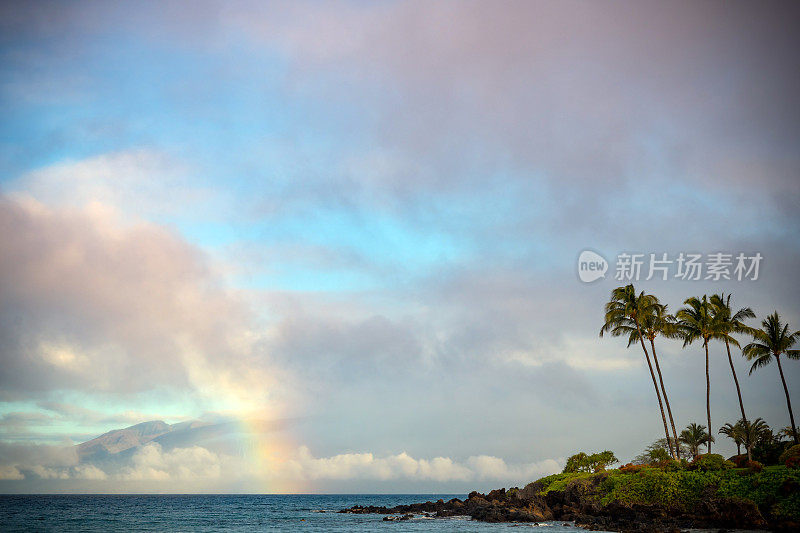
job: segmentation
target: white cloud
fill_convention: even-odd
[[[73,477],[78,479],[97,480],[104,480],[108,478],[108,476],[104,471],[93,465],[88,464],[86,465],[78,465],[73,470],[74,472]]]
[[[0,480],[22,480],[26,477],[19,471],[19,469],[12,465],[0,465]]]
[[[201,478],[219,478],[222,472],[221,460],[220,456],[200,446],[195,446],[188,448],[177,448],[165,453],[158,443],[148,443],[135,453],[132,460],[133,466],[124,469],[119,477],[126,480],[189,480]]]
[[[69,479],[70,475],[67,469],[52,468],[40,465],[35,465],[30,469],[33,473],[33,474],[42,479]]]
[[[508,464],[501,458],[486,455],[472,456],[462,463],[447,457],[437,457],[430,459],[416,459],[405,452],[384,457],[378,457],[371,453],[349,453],[320,458],[315,458],[307,447],[300,447],[294,457],[285,464],[286,472],[301,479],[366,480],[394,480],[398,479],[429,480],[439,482],[484,480],[511,481],[522,482],[560,471],[559,461],[550,459],[534,463]]]
[[[104,203],[82,208],[49,206],[31,198],[0,196],[0,301],[0,359],[5,366],[16,370],[0,377],[0,388],[22,392],[35,391],[39,398],[45,390],[89,390],[97,392],[138,392],[167,387],[196,394],[205,402],[202,410],[261,411],[265,417],[273,407],[277,389],[276,375],[281,373],[258,346],[260,335],[256,316],[237,292],[226,288],[203,252],[165,228],[147,223],[124,223]]]
[[[173,215],[197,209],[198,203],[208,200],[209,194],[196,186],[189,178],[188,170],[185,165],[157,151],[142,149],[104,154],[77,161],[65,161],[27,173],[11,184],[10,190],[16,195],[29,195],[50,206],[71,207],[104,206],[105,209],[124,210],[125,214],[147,218],[162,215]],[[176,191],[180,191],[180,201],[176,201]]]

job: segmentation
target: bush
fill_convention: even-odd
[[[663,463],[670,460],[670,457],[667,451],[662,448],[658,448],[650,451],[648,455],[649,455],[651,465],[652,464],[658,464]]]
[[[800,464],[800,445],[793,445],[786,450],[782,453],[779,459],[779,463],[784,465],[788,468],[797,468]]]
[[[736,455],[729,458],[728,460],[734,463],[737,468],[747,468],[748,458],[746,454],[742,454],[740,455]]]
[[[791,443],[781,442],[762,442],[753,447],[752,451],[753,459],[761,462],[766,465],[771,465],[784,464],[780,460],[780,458],[787,449],[791,447]]]
[[[746,467],[752,472],[753,472],[757,473],[762,471],[763,469],[763,464],[757,461],[750,461],[746,462]]]
[[[790,470],[782,466],[768,466],[757,472],[759,464],[752,464],[753,469],[723,469],[712,471],[699,470],[667,472],[655,467],[627,464],[617,470],[612,470],[599,475],[588,473],[556,474],[543,478],[527,487],[539,494],[555,491],[579,489],[582,495],[591,499],[601,506],[616,502],[627,504],[660,504],[682,509],[693,509],[701,501],[719,497],[748,500],[757,505],[766,518],[773,517],[795,521],[800,520],[800,470],[794,469]],[[698,462],[731,463],[711,457]]]
[[[617,470],[622,473],[635,473],[640,471],[645,465],[638,465],[631,463],[629,463],[622,466]]]
[[[679,460],[668,460],[663,462],[658,465],[663,471],[668,472],[675,472],[680,471],[687,470],[689,466],[689,462],[684,459]]]
[[[568,458],[563,473],[592,472],[604,471],[606,467],[614,463],[618,462],[618,460],[611,451],[604,451],[588,455],[582,451]]]
[[[724,457],[718,454],[703,454],[694,459],[690,465],[690,470],[697,470],[705,472],[723,470],[731,468],[735,466],[732,462],[725,460]]]

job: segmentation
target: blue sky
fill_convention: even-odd
[[[777,308],[791,325],[800,325],[796,274],[800,265],[798,60],[795,8],[779,2],[761,10],[749,3],[623,3],[608,5],[510,2],[158,3],[6,3],[0,18],[0,184],[4,258],[0,268],[4,370],[0,386],[0,460],[6,476],[42,479],[14,448],[29,442],[63,447],[104,431],[155,417],[175,421],[223,414],[244,420],[289,417],[296,420],[273,445],[298,461],[303,490],[376,490],[391,481],[408,490],[462,490],[511,483],[551,470],[579,446],[613,449],[628,459],[660,435],[641,356],[613,339],[597,339],[603,302],[616,283],[613,277],[586,286],[577,281],[575,262],[581,250],[591,248],[611,259],[620,252],[760,252],[765,256],[761,279],[749,282],[642,282],[675,310],[690,295],[726,290],[761,316]],[[665,343],[663,364],[681,424],[702,418],[699,354]],[[328,472],[330,458],[395,457],[405,451],[419,460],[452,458],[452,473],[376,481],[368,466],[347,474]],[[744,379],[746,400],[773,426],[788,424],[772,367]],[[713,389],[719,424],[737,417],[723,353],[717,349]],[[196,485],[221,491],[228,478]],[[503,461],[484,471],[483,455]],[[77,475],[74,464],[48,467]],[[800,379],[792,361],[787,379]],[[607,419],[630,422],[620,430]],[[286,491],[300,487],[282,478]]]

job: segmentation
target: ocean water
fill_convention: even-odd
[[[465,495],[422,495],[0,495],[0,531],[5,532],[295,532],[483,532],[497,532],[526,530],[554,533],[584,531],[563,523],[523,524],[487,524],[460,517],[441,519],[419,517],[403,522],[383,522],[383,515],[360,515],[335,513],[339,509],[357,505],[389,506],[457,497],[464,499]]]

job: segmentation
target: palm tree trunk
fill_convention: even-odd
[[[666,406],[670,424],[671,426],[674,440],[675,450],[675,458],[680,459],[679,443],[671,410],[671,408],[665,388],[662,375],[657,357],[656,350],[654,344],[654,340],[650,337],[650,341],[653,357],[661,389]]]
[[[780,361],[780,357],[779,354],[776,354],[776,359],[778,366],[783,386],[785,392],[790,419],[793,435],[794,442],[796,445],[800,443],[798,440],[798,435],[793,415],[790,399],[789,392],[786,384],[784,375]]]
[[[743,421],[746,428],[748,423],[743,405],[742,397],[737,375],[733,364],[728,340],[726,337],[725,341],[727,352],[729,362],[736,388]],[[751,444],[749,440],[749,430],[746,434],[746,440],[745,444],[747,449],[748,461],[752,461],[751,450]],[[737,447],[737,455],[739,455],[738,451]]]
[[[705,351],[705,366],[706,376],[707,392],[706,396],[708,432],[709,439],[707,443],[707,453],[711,454],[711,442],[712,434],[711,419],[710,396],[710,388],[709,357],[708,344],[707,339],[704,343]]]
[[[655,375],[650,359],[648,351],[646,349],[638,323],[637,324],[637,329],[639,332],[639,337],[642,349],[644,351],[658,401],[667,442],[669,449],[670,455],[673,459],[675,456],[672,444],[670,437],[663,405]]]

